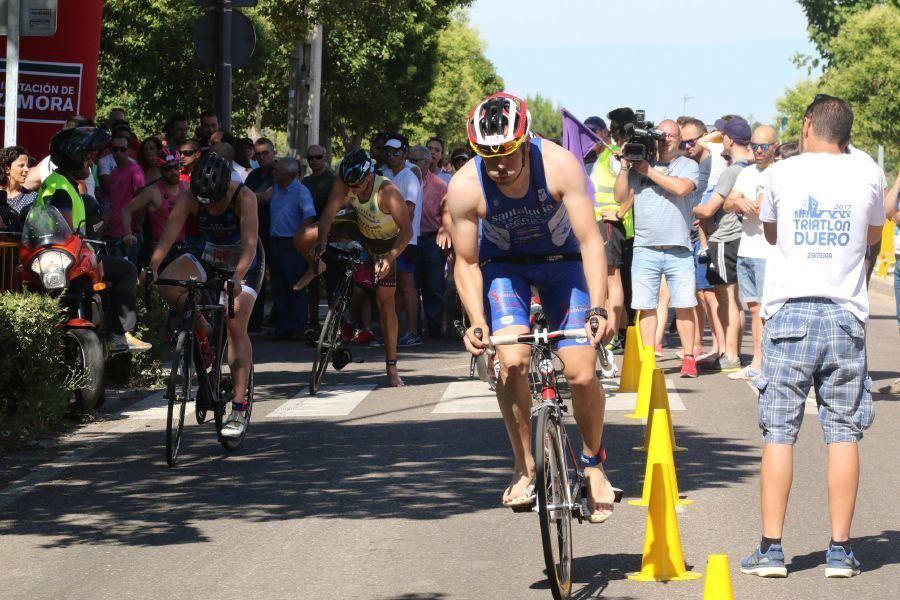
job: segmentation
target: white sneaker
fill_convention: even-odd
[[[239,438],[244,432],[246,428],[246,412],[233,410],[226,419],[221,432],[222,437],[235,438]]]

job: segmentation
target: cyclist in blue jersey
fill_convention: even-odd
[[[564,372],[573,393],[574,415],[584,444],[579,459],[588,480],[591,522],[601,523],[611,515],[615,494],[603,470],[601,441],[606,397],[596,373],[596,348],[613,336],[605,309],[607,272],[603,241],[594,218],[592,199],[587,195],[584,169],[574,155],[552,142],[532,136],[526,102],[507,93],[498,93],[482,101],[474,110],[467,124],[469,143],[477,155],[456,173],[449,184],[447,203],[453,225],[452,242],[456,251],[455,278],[458,291],[471,324],[464,339],[467,349],[476,356],[484,351],[491,332],[502,335],[528,332],[531,286],[538,290],[551,329],[587,328],[589,338],[565,341],[558,346]],[[531,400],[528,378],[531,350],[526,344],[497,347],[501,370],[496,393],[515,457],[512,479],[503,494],[503,504],[515,509],[533,505],[535,466],[531,450]],[[593,316],[599,321],[600,329],[593,336],[588,323]],[[477,327],[484,332],[480,339],[473,333]]]

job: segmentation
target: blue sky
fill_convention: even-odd
[[[814,48],[807,38],[806,19],[799,4],[790,0],[706,0],[610,2],[603,0],[476,0],[470,10],[470,21],[487,45],[486,53],[504,79],[508,91],[522,95],[537,93],[547,96],[582,119],[594,114],[604,116],[609,110],[621,106],[646,109],[648,119],[656,122],[682,114],[683,96],[688,95],[687,113],[711,123],[726,112],[752,117],[767,124],[776,116],[775,99],[807,74],[805,69],[799,71],[790,60],[797,51],[814,55]]]

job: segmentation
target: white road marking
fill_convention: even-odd
[[[167,419],[168,401],[163,397],[165,392],[159,391],[132,405],[120,414],[125,417],[137,419]],[[193,413],[193,406],[194,402],[190,401],[186,409],[186,413]]]
[[[289,419],[311,417],[347,416],[375,389],[375,385],[349,385],[320,389],[316,396],[308,396],[308,391],[305,389],[292,399],[285,402],[265,416],[266,419]]]
[[[432,411],[433,414],[480,413],[500,413],[495,392],[491,391],[487,383],[480,380],[468,380],[460,382],[453,382],[448,385],[439,402]]]
[[[453,382],[448,385],[441,399],[431,414],[490,413],[499,413],[495,392],[491,391],[486,383],[479,380],[468,380],[461,382]],[[635,408],[637,400],[637,393],[620,393],[608,390],[614,390],[618,385],[617,380],[603,380],[607,391],[606,411],[630,411]],[[682,411],[686,409],[672,379],[666,379],[670,411]]]

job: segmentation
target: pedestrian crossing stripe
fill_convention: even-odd
[[[157,419],[167,420],[168,401],[164,398],[164,391],[159,391],[128,407],[129,408],[121,413],[123,417],[138,419],[148,419],[150,420]],[[193,402],[189,402],[190,408],[190,412],[193,412]]]
[[[491,413],[496,414],[500,412],[495,393],[489,389],[488,384],[479,380],[470,380],[461,382],[454,382],[449,384],[439,402],[432,411],[433,414]],[[630,411],[635,408],[637,400],[637,393],[620,393],[607,390],[606,395],[606,411]],[[667,379],[666,382],[670,411],[681,411],[687,409],[680,397],[672,379]],[[619,386],[614,380],[604,380],[610,390]]]
[[[375,389],[376,385],[347,385],[320,389],[315,396],[309,396],[306,389],[302,390],[297,396],[284,402],[277,408],[265,415],[265,419],[289,419],[311,417],[326,417],[347,416]]]

